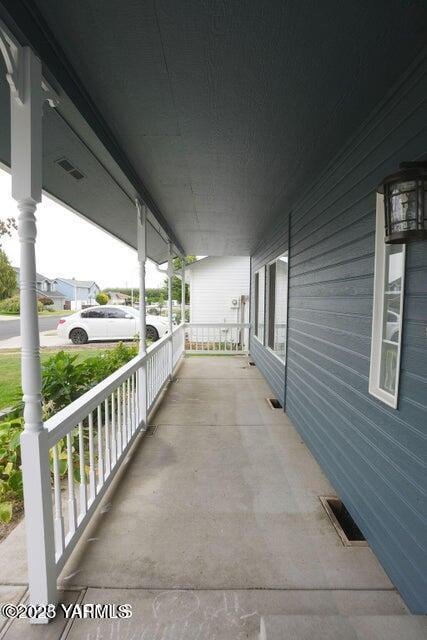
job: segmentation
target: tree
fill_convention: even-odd
[[[17,284],[15,271],[11,265],[4,251],[0,248],[0,300],[11,297],[17,287]]]
[[[0,241],[3,236],[11,236],[13,231],[17,229],[16,219],[10,217],[5,220],[0,220]],[[0,242],[0,246],[1,248],[1,244]]]
[[[110,299],[109,296],[106,292],[99,292],[96,297],[96,302],[100,305],[106,305]]]
[[[177,276],[174,275],[172,278],[172,299],[180,303],[181,301],[181,294],[182,290],[181,283],[181,279]],[[179,256],[173,259],[173,267],[175,271],[180,271],[182,267],[182,260]],[[193,263],[197,261],[197,256],[186,256],[184,260],[185,260],[185,264],[189,264]],[[189,284],[186,283],[185,288],[185,301],[188,305],[189,301]],[[168,296],[168,282],[166,278],[163,290],[165,298],[169,297]]]
[[[158,288],[147,288],[145,293],[146,293],[147,304],[151,304],[159,302],[160,298],[160,296],[163,296],[162,289]]]

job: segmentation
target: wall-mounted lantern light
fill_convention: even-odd
[[[385,244],[400,244],[415,240],[427,239],[427,162],[402,162],[400,166],[400,171],[394,174],[386,176],[378,188],[378,192],[384,195],[385,227]]]

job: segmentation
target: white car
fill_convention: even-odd
[[[139,311],[131,307],[116,305],[104,305],[88,308],[60,319],[57,329],[57,334],[61,337],[70,339],[75,344],[84,344],[90,341],[128,340],[136,338],[139,328]],[[146,335],[147,339],[155,341],[167,334],[169,330],[168,318],[146,315]]]

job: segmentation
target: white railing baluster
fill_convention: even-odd
[[[58,443],[52,448],[53,456],[53,468],[54,490],[54,523],[55,539],[56,555],[59,556],[63,553],[65,544],[64,535],[64,523],[62,511],[61,490],[61,482],[59,468],[58,451],[60,444]]]
[[[121,385],[121,389],[122,413],[122,437],[123,449],[125,449],[127,444],[127,424],[126,403],[125,382]]]
[[[98,487],[101,488],[104,482],[104,469],[103,446],[103,440],[102,417],[102,405],[97,406],[97,438],[98,460]]]
[[[77,522],[77,513],[74,486],[74,470],[73,463],[72,440],[72,434],[71,432],[66,435],[67,459],[67,467],[68,489],[68,531],[71,535],[75,533]]]
[[[87,510],[87,490],[86,477],[85,460],[84,441],[84,437],[83,424],[81,421],[78,426],[79,438],[79,494],[80,498],[79,503],[79,507],[80,517],[84,516]]]
[[[132,405],[133,425],[133,434],[137,430],[139,423],[137,412],[137,378],[136,374],[137,373],[133,374],[131,379],[132,385]]]
[[[114,468],[117,458],[117,452],[116,429],[116,411],[115,394],[114,390],[111,394],[111,457],[112,465]]]
[[[105,477],[108,476],[111,470],[111,450],[110,435],[109,412],[109,399],[107,398],[104,402],[104,407],[105,421],[104,419],[105,427],[105,434],[104,432],[105,440],[105,466],[104,471]]]
[[[117,460],[121,454],[123,449],[122,440],[122,424],[121,417],[122,419],[121,406],[121,398],[120,387],[118,387],[116,391],[117,399],[116,415],[117,417],[117,435],[116,439],[117,445]]]
[[[132,425],[131,398],[130,391],[131,393],[130,378],[128,378],[126,382],[127,404],[127,417],[128,427],[127,431],[128,435],[128,440],[129,442],[132,436]]]
[[[88,437],[89,455],[89,479],[90,499],[92,503],[96,496],[96,478],[95,463],[94,446],[93,423],[93,414],[91,411],[88,417],[88,431],[89,439]]]

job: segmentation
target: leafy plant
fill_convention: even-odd
[[[0,520],[3,522],[10,522],[13,514],[13,504],[18,500],[22,500],[23,494],[21,463],[20,441],[20,437],[23,427],[23,418],[18,418],[0,423]]]
[[[72,402],[87,389],[89,385],[88,372],[84,370],[81,363],[77,363],[78,354],[73,354],[64,351],[60,351],[49,358],[42,364],[42,387],[43,409],[45,418],[47,418]]]

